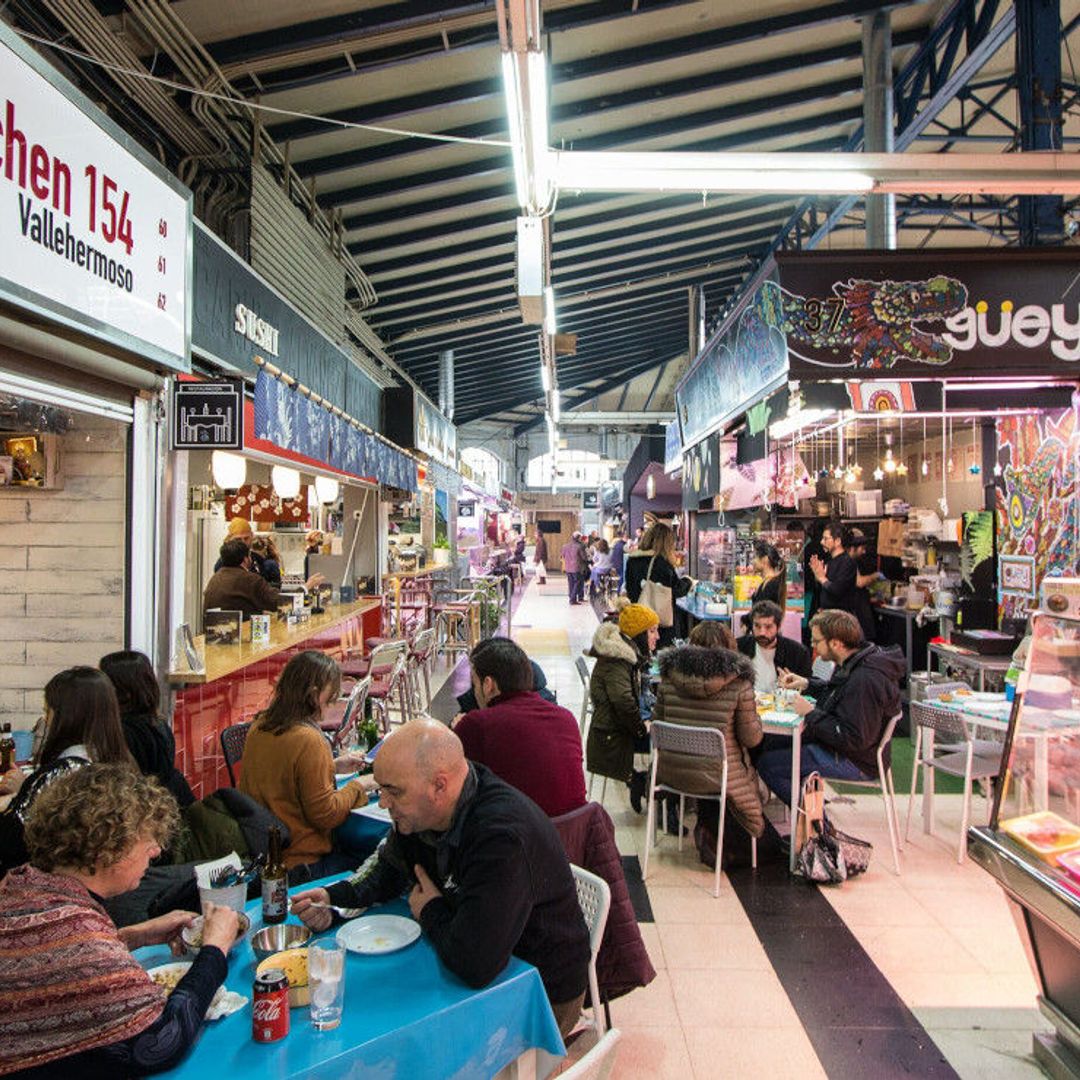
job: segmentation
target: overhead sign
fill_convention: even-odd
[[[437,408],[418,393],[415,399],[415,421],[414,448],[439,462],[452,467],[456,461],[457,453],[456,428]]]
[[[981,251],[933,249],[918,253],[856,252],[777,254],[783,318],[776,325],[786,335],[791,377],[803,380],[885,375],[886,379],[1032,376],[1076,378],[1080,370],[1080,253],[1072,248],[1039,248],[1019,250],[991,249]]]
[[[705,346],[698,360],[676,389],[676,403],[683,447],[689,447],[739,414],[764,394],[782,383],[787,371],[787,358],[783,334],[780,330],[779,291],[775,282],[766,281],[747,301],[722,334],[716,336]]]
[[[665,432],[665,447],[664,472],[669,475],[679,470],[682,465],[682,445],[679,424],[677,420],[666,425]]]
[[[51,66],[0,23],[0,285],[0,297],[179,371],[190,371],[191,194],[106,117]]]
[[[589,510],[594,510],[599,508],[599,491],[584,491],[582,494],[582,509]]]
[[[244,388],[242,380],[229,379],[203,382],[178,382],[172,387],[171,448],[175,450],[210,449],[239,449],[243,447]]]
[[[684,454],[682,477],[682,509],[698,510],[702,501],[711,498],[720,491],[720,465],[719,456],[720,440],[717,435],[712,435],[697,444]]]

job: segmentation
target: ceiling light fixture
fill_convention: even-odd
[[[243,456],[216,449],[212,454],[211,463],[212,474],[216,485],[223,490],[236,490],[246,482],[247,460]]]
[[[552,383],[550,370],[545,362],[542,359],[540,368],[542,388],[545,394],[551,391]]]
[[[314,486],[319,504],[328,504],[336,502],[338,497],[340,486],[339,481],[334,478],[319,475],[315,477]]]
[[[272,485],[277,496],[284,500],[295,498],[299,494],[300,486],[300,475],[297,470],[289,467],[277,465],[272,468],[271,475]]]
[[[537,214],[548,210],[551,195],[546,58],[540,51],[507,51],[502,54],[502,67],[517,198],[520,206]]]
[[[544,292],[544,329],[547,334],[553,336],[557,333],[554,292],[551,285],[546,285]]]

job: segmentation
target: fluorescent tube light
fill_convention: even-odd
[[[540,367],[542,387],[545,394],[550,392],[552,385],[551,374],[547,364],[542,361]]]
[[[553,423],[557,425],[560,419],[560,400],[559,391],[555,390],[552,394],[552,415]]]
[[[556,318],[553,286],[547,285],[544,291],[544,325],[545,333],[552,336],[556,335]]]

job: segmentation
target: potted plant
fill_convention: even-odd
[[[446,537],[435,538],[433,545],[433,557],[435,565],[445,566],[450,564],[450,548],[449,541]]]

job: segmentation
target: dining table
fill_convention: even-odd
[[[164,1075],[183,1080],[228,1077],[232,1080],[315,1080],[330,1077],[369,1077],[381,1080],[479,1080],[497,1076],[527,1080],[547,1076],[566,1052],[537,968],[515,957],[492,983],[481,989],[471,988],[442,965],[431,942],[422,934],[403,948],[378,954],[347,952],[345,966],[344,1006],[341,1024],[334,1030],[315,1030],[307,1006],[291,1008],[289,1035],[271,1044],[252,1041],[251,997],[257,961],[249,939],[263,927],[259,900],[245,907],[253,926],[231,951],[225,987],[247,998],[247,1004],[230,1015],[205,1023],[197,1043],[181,1064]],[[167,945],[136,949],[135,956],[146,970],[173,960]],[[380,913],[410,917],[404,899],[371,908],[361,919]],[[329,884],[342,876],[338,874],[303,888]],[[312,939],[336,935],[337,926]]]
[[[804,727],[804,719],[788,707],[777,706],[771,695],[757,694],[756,698],[758,703],[758,713],[764,733],[784,736],[792,740],[790,820],[793,838],[795,833],[801,792],[801,744]],[[797,853],[795,844],[791,842],[789,856],[789,870],[794,873],[796,865]]]

